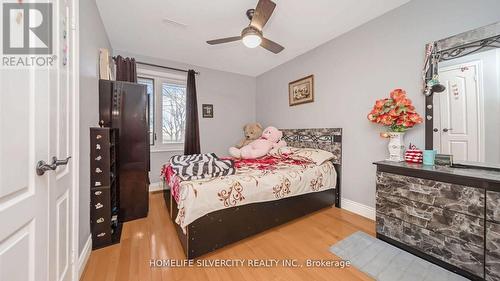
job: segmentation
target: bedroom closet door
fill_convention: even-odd
[[[0,280],[18,281],[31,280],[41,281],[50,280],[64,281],[75,280],[72,261],[73,251],[73,186],[75,179],[73,160],[65,161],[75,153],[74,136],[75,91],[77,83],[73,35],[76,28],[71,15],[76,14],[72,7],[73,1],[38,1],[34,3],[15,2],[2,5],[2,14],[8,16],[2,22],[9,27],[0,26],[11,33],[0,55],[24,59],[34,58],[34,64],[0,66]],[[11,47],[15,51],[10,53],[5,46]]]

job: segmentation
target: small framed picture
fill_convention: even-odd
[[[205,118],[213,118],[214,116],[213,108],[213,104],[202,104],[202,117]]]
[[[289,106],[292,106],[305,103],[309,103],[314,101],[314,77],[315,76],[311,75],[289,83]]]

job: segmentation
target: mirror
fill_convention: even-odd
[[[443,154],[452,154],[455,161],[463,161],[500,163],[500,49],[494,49],[472,54],[451,60],[438,63],[439,82],[446,87],[445,91],[433,94],[434,110],[434,126],[433,130],[434,138],[433,148]]]
[[[500,25],[499,23],[457,35],[434,43],[433,54],[433,60],[426,76],[428,85],[437,81],[446,88],[440,93],[436,92],[426,98],[426,148],[432,147],[439,153],[453,155],[454,162],[476,162],[496,164],[500,164]]]

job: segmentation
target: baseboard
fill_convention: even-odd
[[[92,241],[91,236],[90,234],[87,241],[85,244],[81,254],[80,255],[78,259],[78,280],[80,280],[83,273],[86,265],[90,256],[92,248]]]
[[[347,199],[343,198],[342,197],[341,202],[342,209],[344,209],[362,216],[368,218],[372,220],[375,220],[375,215],[376,213],[375,208],[370,207],[354,201]]]
[[[155,183],[151,183],[149,186],[149,192],[151,192],[162,191],[163,189],[162,183],[161,182],[157,182]]]

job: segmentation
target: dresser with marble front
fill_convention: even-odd
[[[377,237],[443,267],[474,280],[500,280],[500,172],[487,170],[443,167],[382,161],[377,163],[376,198],[376,215]]]

